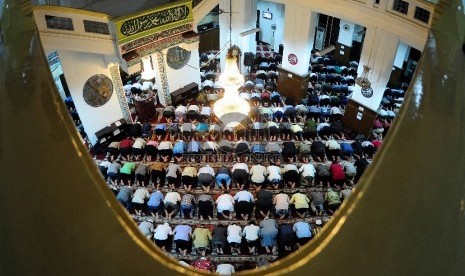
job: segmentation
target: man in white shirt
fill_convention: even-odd
[[[164,162],[168,162],[170,159],[173,153],[172,151],[173,147],[171,142],[169,141],[161,141],[158,146],[158,150],[159,154],[163,159]]]
[[[179,193],[174,191],[169,191],[166,195],[164,201],[164,208],[165,216],[170,220],[172,216],[177,214],[179,210],[181,199],[181,197]]]
[[[275,141],[277,140],[277,136],[279,133],[279,126],[276,122],[269,120],[271,121],[267,121],[265,125],[266,132],[268,136],[269,141]]]
[[[212,167],[211,168],[208,164],[198,170],[198,185],[202,187],[203,190],[207,193],[209,192],[211,187],[213,186],[215,177],[215,173]]]
[[[243,235],[245,238],[248,246],[249,252],[249,254],[255,254],[255,248],[259,246],[258,241],[259,243],[259,235],[260,227],[256,225],[254,221],[250,221],[250,224],[244,227],[243,231]]]
[[[133,84],[132,87],[142,90],[142,85],[138,82],[137,82]]]
[[[264,187],[266,178],[266,167],[264,167],[260,162],[257,164],[252,166],[250,170],[251,180],[252,183],[255,188],[257,193],[259,192],[262,187]]]
[[[218,264],[216,271],[219,275],[231,275],[235,273],[235,269],[233,265],[231,264]]]
[[[309,185],[313,186],[314,184],[314,179],[316,171],[312,163],[311,163],[309,158],[306,158],[306,163],[304,163],[300,166],[299,171],[301,174],[301,178],[302,182],[305,186],[309,186]]]
[[[249,101],[251,97],[251,94],[250,93],[246,91],[242,91],[239,95],[239,97],[247,101]]]
[[[339,156],[341,151],[341,147],[339,143],[331,137],[328,141],[325,142],[325,143],[327,150],[327,155],[330,159],[331,160],[335,160]]]
[[[169,225],[168,223],[166,223],[158,225],[154,231],[154,236],[155,244],[160,247],[163,251],[167,251],[167,247],[169,246],[168,241],[169,236],[173,234],[172,229]]]
[[[202,151],[205,153],[209,152],[210,154],[213,153],[213,154],[216,153],[217,148],[217,144],[213,141],[205,141],[201,146]]]
[[[175,116],[178,121],[182,119],[184,119],[185,115],[185,114],[187,111],[187,107],[182,105],[180,105],[176,107],[175,112]]]
[[[194,105],[189,105],[189,107],[187,109],[188,113],[189,111],[193,111],[197,113],[198,113],[200,109],[198,105],[196,105],[192,104]]]
[[[238,192],[237,192],[235,196],[233,198],[236,202],[235,208],[236,214],[236,216],[239,215],[245,220],[247,221],[251,215],[253,210],[253,206],[254,198],[252,194],[248,191],[242,190]]]
[[[187,118],[185,119],[190,121],[198,119],[198,117],[200,109],[198,105],[189,105],[187,109],[186,117]]]
[[[204,117],[209,118],[211,114],[211,107],[209,106],[203,106],[201,110],[200,114],[206,116]]]
[[[106,180],[107,178],[107,173],[108,169],[111,164],[111,163],[106,157],[104,160],[100,161],[96,161],[97,166],[98,164],[99,169]]]
[[[229,191],[224,191],[223,194],[218,197],[216,201],[217,207],[217,212],[226,218],[227,217],[232,220],[232,214],[234,210],[234,200],[232,196],[227,192]]]
[[[280,167],[277,166],[273,164],[273,165],[268,166],[266,172],[270,183],[275,189],[278,188],[279,184],[281,180],[281,171]]]
[[[227,240],[231,247],[231,251],[234,256],[235,254],[233,250],[236,249],[238,254],[240,254],[240,247],[242,239],[242,228],[234,223],[233,224],[228,226],[227,229]]]
[[[275,207],[275,212],[279,217],[279,219],[284,219],[289,213],[289,196],[282,191],[280,193],[274,196],[273,203]]]
[[[330,110],[330,115],[331,121],[340,120],[342,120],[343,115],[342,112],[339,107],[335,106],[332,106]]]
[[[149,81],[144,81],[142,84],[141,89],[142,91],[146,91],[154,89],[153,88],[153,83]]]
[[[142,187],[141,187],[137,189],[133,195],[132,199],[132,203],[134,207],[137,216],[138,215],[142,215],[142,210],[145,209],[145,200],[149,198],[151,196],[150,195],[146,188]]]
[[[146,140],[142,138],[139,137],[138,139],[137,137],[132,146],[132,151],[133,155],[137,158],[135,159],[138,160],[140,156],[144,154],[144,149],[146,144]]]

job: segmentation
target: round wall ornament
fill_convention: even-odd
[[[292,65],[296,65],[298,63],[298,59],[296,55],[292,53],[291,52],[288,56],[288,62]]]
[[[176,70],[180,69],[186,65],[190,58],[191,54],[191,52],[178,46],[176,46],[169,49],[168,50],[167,54],[166,61],[169,67]]]
[[[86,103],[91,106],[95,107],[99,107],[103,105],[108,102],[111,97],[113,93],[113,84],[110,78],[105,75],[101,74],[91,76],[84,85],[83,92],[83,97]]]
[[[369,88],[362,88],[361,91],[362,95],[367,98],[369,98],[373,96],[373,90],[370,86]]]

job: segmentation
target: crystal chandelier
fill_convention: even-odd
[[[230,0],[229,3],[229,48],[226,57],[226,64],[223,72],[219,77],[218,81],[224,89],[224,97],[216,101],[213,107],[213,111],[218,118],[222,121],[225,127],[234,127],[238,125],[249,116],[250,106],[248,102],[239,97],[238,89],[244,84],[244,78],[240,73],[237,64],[237,58],[240,54],[240,50],[236,45],[232,46],[232,1]]]
[[[362,73],[361,76],[356,78],[355,83],[361,87],[361,91],[362,95],[368,98],[370,98],[373,94],[373,90],[371,87],[371,83],[368,79],[369,72],[371,68],[369,66],[365,65]]]
[[[364,68],[362,73],[360,77],[356,78],[355,83],[364,89],[372,88],[371,87],[371,83],[368,79],[368,75],[371,68],[369,66],[365,65],[364,65],[363,69]]]
[[[235,127],[248,116],[250,109],[249,103],[243,99],[239,97],[238,88],[244,84],[244,77],[241,75],[237,66],[237,58],[238,50],[237,46],[233,46],[228,51],[226,59],[226,64],[223,72],[219,77],[218,81],[224,89],[224,96],[215,102],[213,109],[213,111],[218,118],[224,123],[225,127]]]

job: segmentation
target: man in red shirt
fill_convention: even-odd
[[[346,178],[343,166],[341,165],[337,162],[337,158],[334,158],[331,165],[329,169],[331,174],[332,180],[333,185],[337,188],[338,188],[342,187],[344,183]]]
[[[120,142],[120,152],[123,160],[128,160],[132,150],[132,146],[134,142],[132,138],[129,136],[125,138]]]
[[[215,267],[213,263],[205,257],[201,257],[201,258],[193,262],[192,265],[195,269],[207,271],[211,271],[211,272],[215,271]]]

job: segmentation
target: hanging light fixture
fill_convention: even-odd
[[[362,73],[361,76],[356,78],[355,83],[361,87],[361,91],[362,95],[368,98],[370,98],[373,94],[373,90],[371,86],[371,83],[368,78],[369,72],[371,68],[369,66],[365,65]]]
[[[218,118],[224,123],[225,127],[234,127],[240,124],[249,115],[250,107],[249,103],[243,99],[239,97],[238,89],[244,84],[244,78],[242,74],[240,74],[237,64],[237,60],[240,53],[239,49],[236,45],[232,46],[232,9],[231,0],[230,1],[230,12],[229,10],[230,18],[229,23],[230,27],[229,42],[230,46],[226,55],[226,63],[223,71],[218,80],[219,84],[224,88],[224,97],[216,101],[213,107],[213,111]]]

